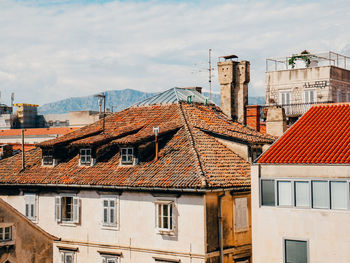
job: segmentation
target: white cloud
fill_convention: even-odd
[[[265,58],[288,55],[305,49],[316,52],[329,50],[350,53],[350,36],[347,23],[350,11],[350,4],[346,1],[277,1],[269,0],[256,2],[250,1],[175,2],[167,1],[123,2],[117,1],[93,4],[88,4],[80,2],[73,4],[57,1],[53,4],[43,4],[2,0],[0,4],[0,90],[9,96],[10,92],[16,92],[16,102],[44,103],[72,96],[88,95],[104,90],[132,88],[148,91],[159,91],[175,86],[187,86],[200,85],[206,88],[208,84],[207,73],[201,69],[207,67],[207,50],[212,47],[214,65],[218,56],[234,53],[242,59],[250,60],[252,69],[250,91],[254,95],[264,95],[264,83]],[[217,78],[213,78],[214,91],[219,91]]]

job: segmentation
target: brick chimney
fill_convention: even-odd
[[[260,131],[260,127],[261,123],[260,120],[261,116],[260,112],[261,110],[261,106],[259,105],[247,105],[246,108],[246,125],[251,128],[256,129],[254,130]]]
[[[246,106],[248,103],[248,84],[250,80],[250,61],[243,61],[239,62],[232,59],[238,58],[234,55],[219,57],[226,59],[222,62],[218,61],[218,74],[219,82],[221,86],[221,108],[224,113],[229,117],[243,124],[246,124]]]

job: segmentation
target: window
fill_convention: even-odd
[[[0,242],[7,241],[11,241],[12,239],[12,227],[10,226],[6,227],[0,227]]]
[[[262,147],[252,147],[250,148],[252,161],[256,160],[262,153]]]
[[[104,198],[102,199],[103,205],[103,225],[112,226],[116,226],[117,224],[117,199],[115,198]]]
[[[174,202],[172,201],[158,201],[157,203],[156,201],[157,215],[157,226],[158,230],[165,231],[170,231],[174,230],[174,217],[173,213],[174,209]]]
[[[313,208],[329,208],[329,185],[327,181],[312,181],[312,194]]]
[[[308,261],[308,252],[307,243],[306,241],[290,240],[284,240],[284,247],[285,251],[284,260],[285,263],[307,263]]]
[[[133,148],[121,148],[121,164],[126,165],[132,165],[133,163]]]
[[[74,252],[70,251],[61,251],[61,263],[74,263]]]
[[[80,165],[90,165],[91,163],[91,149],[80,149]]]
[[[275,206],[275,191],[274,180],[261,180],[261,205],[264,206]]]
[[[102,255],[102,263],[118,263],[118,261],[119,257],[117,256],[104,255],[103,257]]]
[[[57,196],[55,199],[55,212],[56,220],[57,222],[78,223],[79,221],[79,212],[80,207],[79,202],[79,198],[74,196]]]
[[[53,165],[53,149],[42,149],[42,159],[43,165]]]
[[[277,182],[278,192],[278,205],[281,206],[292,206],[292,185],[291,181],[279,181]]]
[[[241,231],[245,231],[249,229],[248,209],[247,208],[247,198],[235,198],[235,209],[234,207],[235,214],[234,223],[235,231],[237,232]]]
[[[295,184],[295,206],[298,207],[310,207],[310,193],[309,189],[310,185],[309,182],[305,181],[296,181]]]
[[[346,98],[346,102],[350,102],[350,92],[348,92]]]
[[[348,208],[347,201],[348,200],[347,195],[348,197],[347,190],[347,183],[344,181],[332,181],[331,183],[330,181],[331,191],[331,208],[334,209],[346,209]]]
[[[316,102],[316,91],[314,90],[305,90],[304,93],[304,103],[312,103]]]
[[[280,104],[284,105],[289,104],[291,104],[291,92],[281,92],[280,95]]]
[[[36,218],[36,194],[24,194],[25,204],[25,215],[27,218],[31,220],[35,220]]]
[[[337,102],[342,102],[342,94],[341,90],[337,90]]]

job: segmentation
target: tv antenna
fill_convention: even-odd
[[[214,68],[212,68],[211,63],[211,53],[212,49],[209,49],[209,55],[208,53],[209,59],[208,63],[209,65],[208,71],[209,73],[209,99],[212,100],[212,70],[214,70]]]

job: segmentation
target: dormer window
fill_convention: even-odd
[[[42,165],[47,166],[51,166],[56,164],[55,161],[55,159],[53,157],[53,149],[42,149]]]
[[[130,147],[126,147],[128,148],[121,148],[121,164],[124,165],[133,165],[134,157],[134,149]]]
[[[90,148],[86,148],[84,149],[80,149],[80,165],[86,165],[90,166],[91,164],[92,159],[91,154],[91,150]]]

